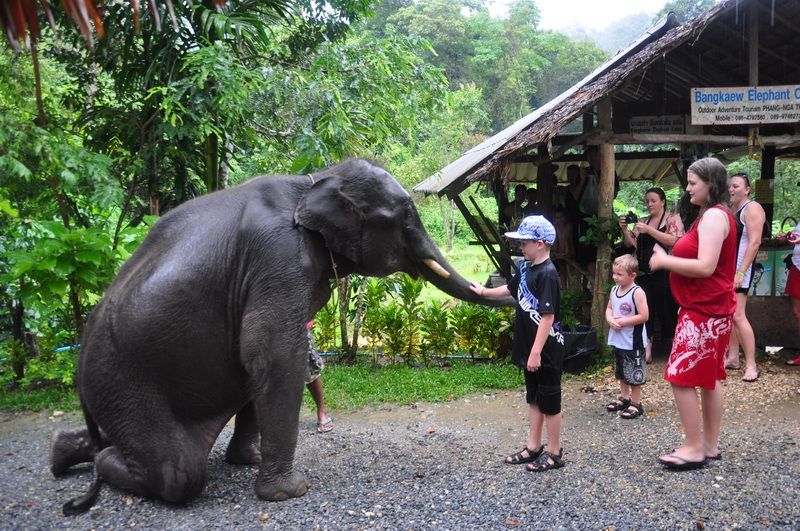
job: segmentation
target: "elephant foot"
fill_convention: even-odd
[[[299,497],[303,495],[307,492],[311,485],[302,473],[293,470],[290,476],[270,477],[264,477],[260,474],[256,483],[255,490],[258,497],[267,501],[283,501],[290,498]]]
[[[227,462],[231,464],[240,464],[244,465],[261,463],[261,458],[260,447],[258,438],[254,441],[245,441],[234,436],[231,440],[227,448],[225,457]]]
[[[57,477],[64,475],[70,467],[80,463],[92,462],[96,453],[96,450],[86,427],[74,429],[59,429],[54,431],[52,435],[50,447],[50,469],[53,475]]]

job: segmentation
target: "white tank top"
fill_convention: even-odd
[[[736,212],[735,217],[736,223],[742,227],[738,242],[737,243],[737,254],[736,269],[739,270],[743,260],[749,244],[749,238],[747,228],[742,219],[745,210],[753,201],[749,200]],[[752,276],[753,264],[751,263],[747,270],[744,273],[741,284],[743,288],[749,288]]]
[[[647,337],[644,323],[636,325],[624,326],[621,330],[617,330],[610,328],[608,334],[608,344],[619,349],[628,350],[637,350],[645,348],[647,344]],[[625,293],[619,296],[619,286],[615,286],[611,289],[610,298],[613,316],[624,317],[631,317],[638,314],[634,298],[634,294],[640,287],[636,284],[635,284]]]

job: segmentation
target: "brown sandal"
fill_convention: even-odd
[[[627,408],[631,404],[631,400],[623,397],[618,397],[617,399],[606,405],[606,409],[610,412],[623,410]]]
[[[514,454],[507,456],[505,460],[505,464],[520,464],[529,463],[534,461],[539,458],[542,453],[544,449],[544,444],[538,450],[534,451],[526,447],[520,451]],[[527,452],[527,456],[523,455]]]
[[[624,419],[634,419],[642,415],[644,411],[641,403],[636,403],[631,401],[626,409],[620,412],[619,416]]]
[[[563,449],[556,455],[547,451],[543,451],[537,460],[526,467],[527,471],[537,472],[541,472],[553,469],[561,468],[565,466],[563,459],[562,461]]]

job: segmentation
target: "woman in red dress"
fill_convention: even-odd
[[[685,431],[684,444],[671,453],[660,457],[659,461],[667,468],[681,470],[704,467],[710,459],[720,459],[718,444],[723,404],[722,388],[718,382],[726,379],[725,358],[733,326],[733,315],[736,309],[734,286],[736,259],[736,233],[735,220],[726,206],[728,199],[727,173],[725,168],[716,158],[704,158],[693,163],[688,169],[686,189],[692,204],[700,206],[700,213],[686,234],[676,241],[671,256],[657,246],[650,261],[651,270],[665,269],[670,271],[670,282],[673,295],[680,307],[671,354],[665,370],[665,379],[671,383],[676,405]],[[697,399],[696,387],[700,389],[701,402]]]

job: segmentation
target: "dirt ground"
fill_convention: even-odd
[[[503,456],[522,447],[527,437],[527,411],[521,383],[519,389],[481,393],[446,402],[375,406],[354,411],[332,411],[336,427],[330,434],[316,434],[314,413],[302,411],[295,465],[312,481],[312,489],[304,497],[280,503],[264,503],[252,493],[256,468],[228,465],[222,457],[232,429],[225,428],[209,458],[209,482],[201,497],[186,507],[178,508],[107,487],[90,513],[65,521],[60,504],[88,488],[92,468],[83,466],[67,477],[54,479],[48,469],[49,435],[55,428],[80,426],[80,414],[46,412],[22,414],[0,413],[0,529],[92,528],[247,529],[257,528],[352,529],[454,529],[541,528],[646,529],[749,528],[796,529],[800,516],[800,370],[783,364],[789,353],[772,354],[760,363],[761,377],[754,383],[741,382],[741,371],[731,371],[725,384],[725,407],[720,446],[724,459],[699,472],[664,473],[655,458],[681,443],[681,429],[668,384],[663,381],[664,357],[649,366],[650,378],[642,393],[646,416],[628,422],[604,410],[604,405],[618,393],[611,366],[598,377],[567,377],[563,384],[563,443],[566,468],[540,475],[503,464]],[[533,507],[524,499],[527,492],[551,493]]]

